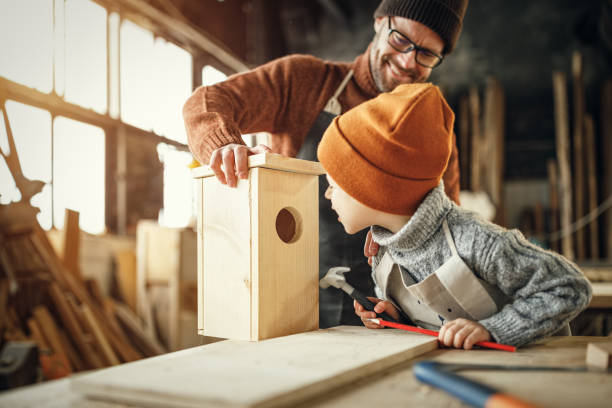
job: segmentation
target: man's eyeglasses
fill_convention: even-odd
[[[415,60],[420,65],[429,68],[434,68],[442,62],[443,56],[439,55],[432,51],[418,46],[406,36],[391,27],[391,18],[389,15],[388,20],[389,33],[388,38],[388,44],[397,51],[403,53],[408,53],[415,50]]]

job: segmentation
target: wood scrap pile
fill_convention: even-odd
[[[36,218],[38,210],[30,205],[30,198],[42,190],[43,182],[29,180],[23,176],[5,110],[4,111],[9,144],[9,154],[0,151],[7,164],[22,195],[21,201],[0,206],[0,346],[9,341],[32,340],[38,345],[43,376],[47,379],[56,378],[78,371],[101,368],[160,354],[166,352],[161,345],[147,334],[145,328],[125,304],[103,296],[95,280],[84,280],[78,272],[76,259],[61,259],[55,252]],[[78,227],[78,213],[76,221]]]

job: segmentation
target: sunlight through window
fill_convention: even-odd
[[[32,180],[39,180],[47,183],[51,183],[51,116],[48,111],[13,101],[6,101],[6,110],[11,130],[15,141],[15,145],[24,177]],[[42,192],[32,197],[31,204],[41,210],[37,217],[39,222],[43,228],[47,229],[51,228],[51,189],[48,184]],[[12,192],[11,197],[17,196]]]
[[[0,75],[8,79],[39,90],[46,93],[51,92],[53,85],[53,0],[21,0],[17,1],[0,0],[0,27]]]
[[[163,209],[159,218],[159,224],[170,227],[184,227],[190,224],[195,215],[194,190],[194,184],[189,165],[192,161],[192,157],[190,153],[176,150],[175,148],[166,144],[161,144],[157,146],[160,159],[164,165]]]
[[[121,91],[121,116],[123,121],[146,130],[152,130],[156,133],[182,143],[187,143],[181,111],[182,106],[192,90],[192,57],[188,52],[160,38],[154,40],[152,33],[128,21],[123,21],[121,28],[121,45],[120,49],[121,69],[120,81]]]
[[[227,75],[213,67],[207,64],[202,70],[202,84],[205,86],[209,86],[223,81],[227,79]]]
[[[64,213],[66,208],[80,212],[80,226],[82,230],[94,234],[104,232],[105,226],[105,135],[102,129],[94,126],[62,117],[54,119],[54,158],[53,162],[54,178],[54,225],[58,228],[63,228],[64,222]]]
[[[65,96],[66,100],[101,113],[105,113],[107,109],[107,58],[106,35],[106,10],[102,7],[90,0],[66,0],[66,25]]]

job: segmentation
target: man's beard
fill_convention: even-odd
[[[381,55],[380,52],[381,48],[379,46],[379,33],[377,33],[373,41],[374,45],[370,57],[370,66],[373,79],[379,92],[391,92],[397,85],[408,83],[416,83],[425,82],[427,78],[421,75],[419,71],[415,69],[405,69],[401,68],[392,60],[392,56],[388,54]],[[406,80],[402,81],[391,79],[390,81],[388,76],[383,75],[383,72],[387,69],[386,64],[392,64],[395,69],[405,75],[406,75]]]

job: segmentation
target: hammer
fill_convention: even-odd
[[[331,286],[335,287],[344,291],[353,299],[360,303],[366,310],[373,311],[375,304],[368,299],[365,295],[347,283],[344,275],[343,274],[350,271],[350,267],[331,267],[324,277],[320,279],[319,285],[323,290]],[[397,321],[385,312],[379,314],[379,316],[385,320],[393,322]]]

